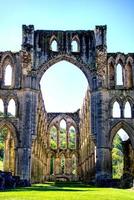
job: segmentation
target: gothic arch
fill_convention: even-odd
[[[126,130],[126,132],[130,138],[131,143],[134,150],[134,127],[130,124],[124,121],[119,121],[121,122],[116,123],[111,129],[109,132],[109,145],[110,149],[112,149],[112,145],[113,139],[116,134],[119,130],[120,129],[122,128],[122,130],[123,128],[125,132]]]
[[[121,64],[123,67],[125,64],[125,56],[122,54],[117,54],[115,61],[116,64]]]
[[[13,117],[18,117],[19,113],[19,103],[18,99],[16,95],[9,95],[6,99],[6,103],[8,107],[10,100],[13,100],[15,104],[15,116]]]
[[[2,86],[5,87],[13,88],[14,86],[14,84],[15,80],[14,82],[15,75],[14,70],[15,66],[14,62],[15,64],[13,56],[12,57],[11,52],[8,52],[6,53],[2,56],[1,62],[2,74]],[[10,65],[12,70],[11,85],[7,86],[9,85],[6,86],[4,82],[5,80],[5,72],[6,74],[5,70],[8,65]]]
[[[58,52],[58,45],[57,38],[54,34],[50,39],[49,48],[51,51]],[[56,48],[55,51],[52,47],[52,45],[55,40],[56,44]]]
[[[117,96],[116,96],[112,98],[109,103],[109,116],[112,117],[113,117],[113,106],[116,101],[119,105],[120,107],[120,112],[121,112],[121,110],[123,106],[123,102],[121,98]],[[121,113],[120,113],[120,114],[121,114]]]
[[[71,51],[72,53],[76,53],[80,52],[80,41],[78,36],[76,35],[74,35],[71,42]],[[74,49],[73,44],[73,42],[76,42],[76,49]]]
[[[2,120],[0,123],[0,129],[4,127],[7,127],[11,132],[13,136],[15,143],[15,147],[17,147],[19,142],[20,142],[18,133],[16,127],[10,122],[6,120]]]
[[[45,72],[52,66],[57,63],[61,61],[66,61],[74,65],[80,69],[84,74],[87,79],[87,80],[89,84],[89,88],[91,85],[91,74],[89,72],[89,66],[83,63],[77,61],[76,58],[72,57],[74,56],[70,56],[66,54],[64,54],[60,55],[61,54],[59,53],[60,54],[58,55],[47,62],[42,64],[36,72],[37,74],[37,78],[38,84],[39,84],[42,77]]]

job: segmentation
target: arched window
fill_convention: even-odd
[[[72,125],[69,129],[69,140],[68,145],[70,149],[75,149],[76,147],[76,132],[74,127]]]
[[[16,105],[14,100],[12,99],[11,99],[8,104],[8,116],[12,116],[11,117],[16,115]]]
[[[9,171],[13,173],[14,175],[15,169],[15,143],[14,138],[12,134],[9,129],[5,126],[1,128],[0,129],[0,170]]]
[[[118,64],[116,67],[116,85],[118,86],[122,86],[123,84],[123,69],[121,64]]]
[[[55,39],[51,42],[51,50],[54,51],[58,51],[58,47],[57,42]]]
[[[12,84],[12,69],[11,65],[7,65],[5,68],[4,81],[4,85],[7,86],[11,86]]]
[[[77,169],[76,156],[74,154],[72,157],[72,174],[75,175],[77,174]]]
[[[79,52],[79,46],[77,41],[75,40],[74,39],[71,43],[71,46],[72,52]]]
[[[3,116],[4,112],[4,104],[2,99],[0,99],[0,116]]]
[[[61,160],[61,173],[64,174],[65,172],[65,159],[64,155],[62,155]]]
[[[128,142],[127,142],[129,138],[128,134],[121,128],[116,134],[113,140],[112,147],[112,172],[113,178],[121,178],[123,174],[123,168],[124,170],[126,168],[125,164],[124,160],[125,162],[125,157],[129,158],[128,151],[127,149],[127,155],[124,150],[125,150],[126,146],[128,149]],[[127,166],[128,168],[128,165]]]
[[[56,149],[57,147],[57,130],[55,126],[53,126],[52,128],[51,126],[50,133],[50,146],[52,149]]]
[[[121,116],[121,112],[119,103],[116,101],[115,101],[113,105],[113,109],[112,112],[113,110],[112,115],[114,118],[120,118]]]
[[[132,116],[131,107],[129,102],[128,101],[125,103],[124,112],[124,117],[127,118],[131,118]]]
[[[60,131],[59,140],[60,148],[62,149],[66,148],[67,144],[67,143],[66,139],[67,141],[66,133],[66,122],[63,118],[60,123]]]
[[[128,63],[125,67],[125,84],[127,89],[128,87],[128,89],[132,87],[133,83],[132,74],[132,67],[130,63]]]

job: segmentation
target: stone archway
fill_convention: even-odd
[[[3,142],[3,148],[4,146],[3,153],[3,170],[8,172],[8,171],[12,172],[12,175],[17,175],[17,150],[16,152],[18,145],[18,139],[17,135],[16,130],[12,123],[9,122],[4,120],[5,121],[0,122],[0,127],[1,141],[0,139],[1,145]]]
[[[112,164],[112,149],[113,141],[115,137],[122,128],[128,136],[129,138],[125,139],[127,140],[122,140],[121,144],[120,144],[122,147],[123,161],[122,160],[123,167],[121,179],[125,174],[130,174],[128,175],[133,176],[134,174],[133,160],[134,150],[134,128],[129,124],[123,121],[119,121],[111,130],[110,133],[110,137],[109,144],[111,152],[111,171],[113,167]],[[112,170],[111,173],[112,175]],[[121,138],[121,135],[120,136]]]

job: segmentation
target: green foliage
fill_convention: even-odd
[[[0,160],[3,161],[4,157],[4,141],[6,137],[8,132],[7,128],[3,127],[5,128],[0,129]]]
[[[56,149],[57,147],[57,129],[53,126],[50,131],[50,145],[52,149]]]
[[[54,157],[51,157],[50,164],[50,174],[52,175],[54,172]]]
[[[66,149],[66,138],[67,140],[66,135],[66,129],[65,128],[61,128],[60,133],[60,138],[59,136],[60,140],[60,148],[64,149],[65,147]]]
[[[58,184],[52,183],[47,183],[45,184],[40,184],[32,185],[32,187],[26,188],[21,188],[5,191],[0,192],[0,199],[3,200],[28,200],[26,199],[33,200],[93,200],[97,198],[100,200],[120,200],[118,199],[125,200],[134,200],[134,191],[132,190],[115,189],[109,188],[102,188],[90,187],[90,186],[79,183],[62,183]]]
[[[0,111],[0,117],[3,117],[4,116],[3,112]]]
[[[50,145],[52,149],[56,149],[57,147],[57,129],[53,126],[50,131]],[[66,130],[65,128],[61,128],[60,131],[59,138],[60,148],[64,149],[65,147],[66,149],[67,141],[66,143],[67,139]],[[69,148],[74,149],[76,146],[76,140],[75,142],[76,138],[76,134],[74,129],[72,127],[69,132]]]
[[[117,133],[113,141],[112,157],[112,166],[113,178],[121,178],[121,177],[123,173],[123,161],[124,163],[123,156],[123,151],[121,141],[122,143],[122,141],[119,135]]]
[[[70,128],[69,137],[69,148],[74,149],[76,146],[76,133],[74,129],[72,128]]]

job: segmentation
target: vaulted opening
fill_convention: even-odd
[[[45,106],[47,112],[74,112],[81,108],[86,91],[88,86],[88,82],[84,74],[79,68],[72,64],[66,61],[60,61],[59,63],[55,64],[46,71],[41,80],[40,83]]]
[[[125,103],[124,112],[124,117],[127,118],[131,118],[132,116],[131,106],[129,102],[128,101]]]
[[[127,133],[124,129],[120,128],[115,135],[113,140],[112,147],[112,177],[115,178],[119,179],[124,175],[122,174],[126,173],[126,169],[129,170],[127,169],[131,166],[127,166],[130,164],[126,162],[127,158],[128,157],[129,157],[132,152],[130,154],[129,148],[127,151],[128,143],[131,147],[132,149],[131,143],[129,137]]]
[[[10,116],[13,117],[11,116],[15,117],[16,115],[16,105],[14,99],[11,99],[8,104],[8,116]]]
[[[11,86],[12,84],[12,69],[11,65],[7,65],[5,68],[4,79],[4,85],[7,86]]]
[[[71,43],[71,46],[72,52],[79,52],[79,45],[77,40],[76,42],[75,38]]]
[[[123,86],[123,68],[121,64],[117,64],[116,69],[116,85],[119,86]]]
[[[113,118],[120,118],[121,116],[120,104],[116,101],[115,101],[113,105],[112,114]]]
[[[69,129],[69,133],[68,140],[68,142],[69,140],[68,145],[70,149],[75,149],[76,147],[76,131],[74,127],[72,125]]]
[[[65,149],[67,146],[67,137],[66,126],[66,122],[63,118],[60,123],[60,130],[59,141],[59,145],[61,149]]]
[[[13,134],[9,128],[6,125],[1,128],[0,129],[0,170],[10,172],[12,172],[13,176],[15,173],[15,143],[14,139]]]
[[[56,52],[57,50],[58,52],[58,48],[57,41],[54,39],[51,43],[50,48],[51,50]]]

